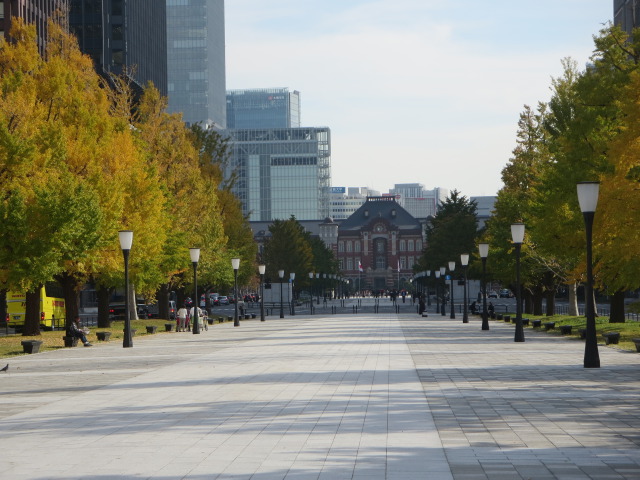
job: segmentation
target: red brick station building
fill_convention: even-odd
[[[404,288],[413,276],[413,267],[420,257],[423,247],[423,225],[396,202],[394,197],[388,196],[367,197],[365,203],[348,218],[338,225],[329,217],[320,226],[320,238],[333,248],[339,263],[339,268],[344,278],[349,280],[353,290],[380,290]]]

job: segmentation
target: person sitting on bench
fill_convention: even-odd
[[[67,336],[68,336],[80,339],[85,347],[89,347],[93,345],[88,341],[85,335],[85,331],[80,327],[80,317],[76,317],[70,324],[67,330]]]

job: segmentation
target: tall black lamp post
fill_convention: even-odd
[[[468,312],[468,301],[467,278],[467,268],[469,260],[469,254],[461,254],[461,265],[463,269],[464,289],[463,287],[464,295],[463,318],[463,323],[469,323]]]
[[[441,315],[446,317],[446,267],[440,267],[440,275],[442,279],[442,296]]]
[[[514,341],[517,342],[525,342],[524,331],[522,321],[522,305],[521,296],[520,273],[520,262],[521,246],[524,240],[525,226],[523,223],[516,223],[511,225],[512,240],[515,246],[516,254],[516,321]]]
[[[259,265],[258,268],[260,276],[260,320],[264,322],[265,321],[264,304],[264,276],[266,269],[266,265]]]
[[[435,270],[434,274],[435,276],[436,296],[435,298],[436,302],[436,313],[439,314],[440,312],[439,288],[439,284],[440,284],[439,280],[441,275],[440,270]]]
[[[454,303],[454,277],[453,273],[455,269],[455,261],[449,261],[448,264],[450,272],[450,289],[451,287],[450,298],[451,305],[450,310],[450,316],[451,320],[456,318],[455,314]]]
[[[426,296],[427,306],[431,306],[431,303],[429,291],[429,281],[431,273],[431,270],[427,270],[423,273],[425,273],[425,290]]]
[[[488,314],[487,307],[486,277],[486,263],[488,255],[489,249],[489,243],[480,243],[478,246],[479,250],[479,254],[481,258],[482,264],[482,287],[481,285],[482,293],[483,306],[482,315],[482,330],[489,330]]]
[[[237,278],[240,262],[240,258],[232,258],[231,261],[232,267],[234,271],[234,327],[240,326],[240,323],[238,315],[238,297]]]
[[[284,270],[279,270],[278,273],[280,280],[280,318],[284,318],[283,301],[283,285]]]
[[[127,230],[125,231],[118,231],[119,239],[124,258],[125,276],[125,312],[124,329],[123,348],[128,348],[133,346],[130,319],[129,290],[129,271],[128,267],[129,259],[129,254],[131,249],[133,237],[133,231]]]
[[[199,317],[198,313],[199,307],[197,283],[197,267],[199,259],[200,253],[200,248],[194,248],[190,248],[190,256],[193,267],[194,277],[194,290],[193,323],[192,334],[200,334],[199,321]]]
[[[316,291],[317,301],[317,305],[320,305],[320,281],[319,281],[321,273],[317,273],[315,274],[316,282]]]
[[[294,286],[295,276],[296,276],[295,272],[291,272],[290,274],[291,292],[291,315],[295,317],[295,303]]]
[[[587,282],[585,288],[586,338],[584,360],[584,368],[600,368],[600,362],[597,344],[594,303],[593,286],[592,259],[592,231],[595,213],[597,205],[599,193],[599,182],[581,182],[577,184],[577,190],[580,207],[584,218],[586,237],[586,264]]]

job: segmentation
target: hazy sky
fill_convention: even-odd
[[[385,192],[396,183],[422,183],[429,189],[437,187],[460,190],[465,196],[495,195],[501,187],[501,173],[515,145],[518,117],[525,104],[533,106],[549,99],[551,79],[561,74],[561,58],[572,57],[583,68],[593,50],[593,36],[612,18],[613,0],[268,0],[226,0],[227,89],[284,87],[301,92],[302,126],[329,126],[332,133],[332,186],[366,186]]]

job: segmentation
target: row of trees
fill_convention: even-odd
[[[130,263],[131,281],[139,295],[167,299],[168,292],[191,286],[189,247],[198,245],[202,250],[198,271],[200,285],[233,285],[233,273],[229,258],[241,257],[240,281],[245,282],[254,277],[256,248],[249,225],[223,177],[223,165],[229,155],[226,141],[213,131],[185,127],[180,115],[166,113],[166,101],[152,85],[147,86],[141,96],[135,97],[125,77],[111,77],[108,84],[95,73],[91,60],[79,51],[76,40],[52,22],[48,27],[50,38],[44,59],[38,53],[34,27],[15,18],[11,33],[13,43],[0,42],[0,220],[0,294],[10,291],[28,291],[24,335],[39,334],[38,291],[43,284],[56,278],[64,288],[68,321],[78,313],[77,294],[86,281],[94,281],[99,293],[99,325],[108,325],[108,292],[123,285],[123,260],[117,232],[125,229],[135,231]],[[0,314],[4,317],[5,302],[0,300]]]
[[[612,296],[611,322],[624,321],[624,292],[640,288],[640,245],[638,238],[640,217],[640,29],[630,36],[617,27],[609,25],[594,36],[595,47],[590,64],[581,72],[573,60],[563,59],[563,75],[551,82],[552,97],[548,102],[540,102],[535,109],[525,105],[518,123],[517,146],[502,173],[503,187],[498,194],[493,217],[487,223],[486,230],[477,234],[467,227],[461,241],[453,241],[444,252],[448,259],[458,259],[460,253],[475,253],[474,236],[491,244],[488,263],[493,279],[512,285],[514,266],[510,230],[511,223],[522,222],[527,226],[523,249],[522,278],[529,310],[541,314],[543,296],[548,295],[547,308],[553,309],[553,296],[559,285],[567,285],[574,296],[576,285],[584,279],[586,269],[584,224],[577,200],[576,184],[581,181],[600,181],[600,195],[594,226],[594,269],[596,288]],[[439,242],[438,231],[445,221],[447,202],[431,232],[427,232],[429,245],[417,270],[439,262],[438,251],[448,246]],[[459,207],[456,215],[465,217],[470,213]]]

